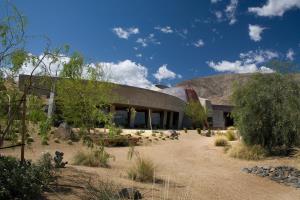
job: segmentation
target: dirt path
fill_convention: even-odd
[[[153,185],[137,183],[128,179],[126,170],[128,169],[132,161],[127,160],[127,156],[128,148],[111,148],[107,150],[116,157],[116,161],[111,163],[111,168],[109,169],[72,166],[78,170],[81,170],[98,175],[104,179],[112,180],[122,185],[138,187],[145,195],[146,199],[181,199],[206,200],[210,199],[215,200],[219,199],[234,200],[300,200],[300,189],[298,189],[279,184],[270,180],[241,172],[241,168],[257,165],[290,165],[294,166],[297,165],[295,159],[285,158],[270,159],[258,162],[252,161],[244,161],[230,158],[224,153],[222,148],[213,146],[213,138],[200,136],[194,132],[189,134],[182,133],[179,140],[174,140],[162,141],[156,144],[145,146],[136,147],[136,149],[141,155],[152,159],[157,166],[156,176],[164,181],[162,183]],[[47,147],[49,151],[55,151],[55,149],[60,149],[64,151],[66,160],[71,160],[73,154],[82,147],[78,144],[71,146],[64,144],[55,144]],[[45,147],[37,145],[35,150],[27,151],[26,155],[33,158],[38,156]],[[17,153],[11,150],[6,152],[8,154],[13,154]]]

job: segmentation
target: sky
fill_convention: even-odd
[[[272,72],[272,69],[265,67],[265,63],[272,59],[280,59],[300,63],[300,0],[150,0],[41,0],[11,0],[27,18],[27,35],[33,36],[27,46],[28,51],[37,55],[41,54],[45,46],[44,36],[50,37],[53,48],[67,43],[71,48],[83,54],[87,63],[100,63],[110,70],[111,81],[146,88],[150,88],[155,84],[173,85],[182,81],[197,77],[226,73]]]

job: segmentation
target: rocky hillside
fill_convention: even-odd
[[[235,83],[240,84],[244,83],[250,78],[251,74],[225,74],[221,75],[218,75],[205,77],[201,77],[189,80],[184,81],[176,85],[179,86],[189,86],[194,88],[197,93],[199,97],[205,98],[211,100],[213,104],[227,105],[231,105],[230,98],[233,88],[233,84]],[[300,74],[295,74],[296,79],[300,81]]]
[[[199,97],[205,98],[211,100],[213,104],[230,105],[230,98],[232,91],[234,82],[241,83],[243,83],[247,81],[251,75],[247,74],[227,74],[225,75],[218,75],[205,77],[201,77],[189,80],[184,81],[178,84],[177,86],[186,86],[193,87],[194,89],[197,93]]]

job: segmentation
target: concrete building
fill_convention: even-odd
[[[156,91],[129,86],[116,84],[112,92],[119,97],[113,100],[112,99],[110,110],[114,115],[114,120],[117,125],[124,128],[151,129],[180,129],[184,127],[190,128],[191,123],[188,117],[184,115],[184,108],[187,103],[192,100],[198,100],[209,112],[209,116],[208,120],[213,128],[223,128],[232,125],[232,120],[228,117],[232,109],[232,106],[220,105],[214,105],[207,99],[199,98],[195,91],[191,88],[178,87],[166,88]],[[53,87],[51,92],[51,84],[48,82],[42,81],[41,77],[37,76],[32,76],[32,87],[30,92],[35,95],[43,95],[48,98],[50,103],[47,108],[52,108],[53,96]],[[19,75],[19,87],[22,91],[26,80],[30,77],[27,75]],[[51,113],[48,109],[48,114]]]

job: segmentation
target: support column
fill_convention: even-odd
[[[129,126],[130,128],[134,128],[135,123],[134,125],[135,122],[136,112],[135,110],[131,108],[130,111],[130,119]]]
[[[178,127],[176,128],[181,129],[182,129],[182,125],[184,114],[183,112],[179,112],[178,121]]]
[[[173,124],[174,112],[171,111],[170,114],[169,129],[173,129]]]
[[[150,109],[148,109],[148,113],[147,124],[147,128],[151,129],[152,131],[152,119],[151,118],[152,114],[152,110]]]
[[[167,111],[163,111],[163,129],[166,129],[167,125]]]

